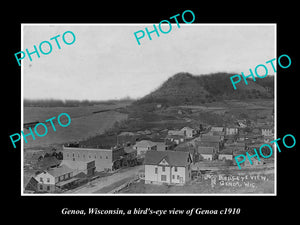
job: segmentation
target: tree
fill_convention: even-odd
[[[59,152],[56,156],[57,159],[59,160],[63,160],[63,156],[62,152]]]

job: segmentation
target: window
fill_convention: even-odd
[[[166,181],[166,175],[161,175],[161,181]]]
[[[39,185],[39,189],[42,190],[43,190],[43,185]]]
[[[181,176],[177,175],[177,179],[180,179],[180,177]]]
[[[80,157],[79,153],[78,155],[78,159]]]
[[[162,166],[162,171],[165,172],[165,166]]]
[[[172,179],[175,179],[175,175],[172,175]]]
[[[73,152],[73,157],[75,157],[75,154]]]
[[[40,178],[40,182],[43,182],[43,178],[41,176]]]
[[[94,158],[96,159],[97,157],[95,154]]]
[[[178,171],[177,167],[174,167],[174,171],[177,172]]]
[[[85,155],[83,153],[83,158],[85,158]]]
[[[108,159],[108,156],[106,156],[106,159]]]
[[[100,156],[100,159],[102,159],[102,156]]]
[[[158,172],[158,168],[155,168],[155,174],[159,173]]]
[[[69,157],[69,154],[67,154],[67,157]]]
[[[49,183],[50,182],[50,178],[47,178],[47,182]]]
[[[50,186],[47,186],[47,191],[50,191]]]

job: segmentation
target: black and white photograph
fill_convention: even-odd
[[[178,16],[178,24],[172,21],[155,24],[22,24],[22,50],[15,63],[21,63],[22,79],[22,122],[23,128],[22,139],[22,195],[213,195],[276,195],[276,143],[270,141],[276,140],[276,24],[205,24],[187,23]],[[287,67],[289,57],[282,56],[281,65]],[[192,12],[186,12],[186,21],[191,21]],[[18,135],[12,137],[13,145],[18,142]]]
[[[3,91],[8,103],[1,106],[6,115],[2,120],[6,127],[6,139],[7,147],[3,149],[1,179],[5,221],[26,223],[41,222],[76,224],[129,223],[191,223],[228,224],[247,223],[269,224],[282,218],[293,221],[298,214],[296,205],[298,176],[297,128],[298,64],[296,7],[286,2],[274,3],[238,2],[200,2],[193,6],[173,2],[165,5],[151,2],[113,2],[112,6],[98,2],[41,2],[37,4],[32,1],[6,6],[3,21]]]

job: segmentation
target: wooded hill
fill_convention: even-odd
[[[217,73],[205,75],[195,76],[189,73],[185,73],[181,72],[171,77],[153,92],[138,100],[134,104],[158,103],[172,105],[181,105],[185,104],[190,105],[225,100],[237,99],[241,100],[245,99],[274,98],[274,76],[268,76],[265,78],[257,78],[255,82],[251,78],[247,78],[248,84],[247,86],[242,78],[240,82],[236,84],[237,90],[234,90],[230,78],[234,74],[224,73]]]

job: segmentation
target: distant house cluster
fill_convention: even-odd
[[[117,135],[117,141],[116,145],[109,148],[90,147],[73,144],[64,145],[62,150],[63,156],[62,161],[49,158],[45,165],[40,161],[40,171],[27,182],[26,189],[41,192],[54,192],[72,187],[83,178],[92,178],[97,172],[111,172],[125,166],[135,166],[143,163],[145,169],[144,174],[145,184],[166,184],[183,185],[192,179],[192,172],[204,168],[211,163],[217,163],[229,165],[235,165],[234,157],[247,151],[253,149],[274,136],[274,129],[271,124],[267,126],[253,126],[251,131],[249,127],[249,121],[239,119],[236,123],[229,126],[206,126],[202,129],[185,126],[180,129],[148,130],[132,132],[124,131]],[[264,162],[253,159],[254,165],[263,165]],[[246,161],[242,166],[249,166]]]

